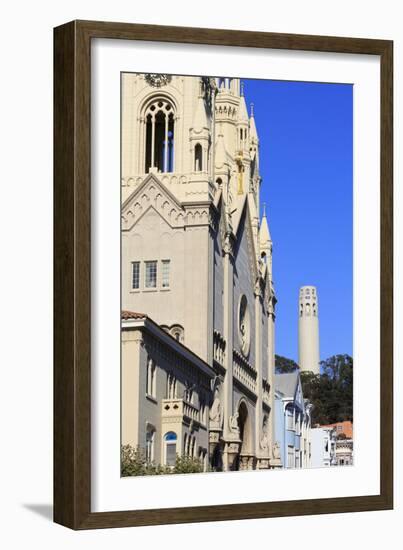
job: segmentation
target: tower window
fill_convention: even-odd
[[[203,165],[202,158],[203,154],[202,147],[198,142],[195,147],[195,155],[194,172],[198,172],[203,170]]]
[[[170,260],[162,260],[162,288],[169,288],[170,284]]]
[[[146,261],[145,264],[145,287],[148,288],[156,288],[157,284],[157,261]]]
[[[139,289],[140,287],[140,262],[136,261],[137,262],[132,262],[132,289]]]
[[[146,130],[145,143],[146,147],[145,154],[145,172],[148,173],[152,169],[156,169],[160,172],[173,172],[174,166],[174,116],[173,107],[166,99],[157,99],[147,108],[145,116],[146,126]]]

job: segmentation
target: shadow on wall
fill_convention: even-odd
[[[23,504],[23,507],[40,516],[41,516],[47,520],[53,522],[53,505],[49,504]]]

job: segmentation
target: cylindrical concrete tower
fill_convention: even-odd
[[[315,286],[304,286],[300,288],[299,299],[299,364],[301,372],[306,371],[310,371],[316,374],[320,374],[319,337],[318,304],[318,298]]]

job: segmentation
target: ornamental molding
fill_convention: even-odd
[[[206,226],[211,225],[211,201],[199,201],[196,203],[189,203],[184,206],[178,202],[175,197],[154,174],[150,174],[142,183],[126,200],[122,206],[121,219],[122,231],[130,231],[151,208],[158,213],[171,228]]]
[[[155,73],[148,73],[150,74],[145,74],[145,80],[150,86],[158,88],[165,86],[170,83],[172,79],[171,75]]]

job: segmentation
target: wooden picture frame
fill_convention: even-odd
[[[58,27],[54,31],[54,294],[54,521],[73,529],[101,528],[285,516],[392,509],[393,505],[393,267],[393,125],[393,45],[392,41],[355,38],[344,38],[193,28],[85,21],[74,21]],[[91,347],[91,257],[90,222],[91,218],[90,167],[90,128],[91,40],[95,38],[105,38],[198,44],[362,54],[380,56],[381,72],[381,179],[380,183],[381,201],[381,352],[380,365],[381,373],[380,418],[381,424],[380,495],[210,506],[92,513],[90,499],[91,461],[90,367]]]

